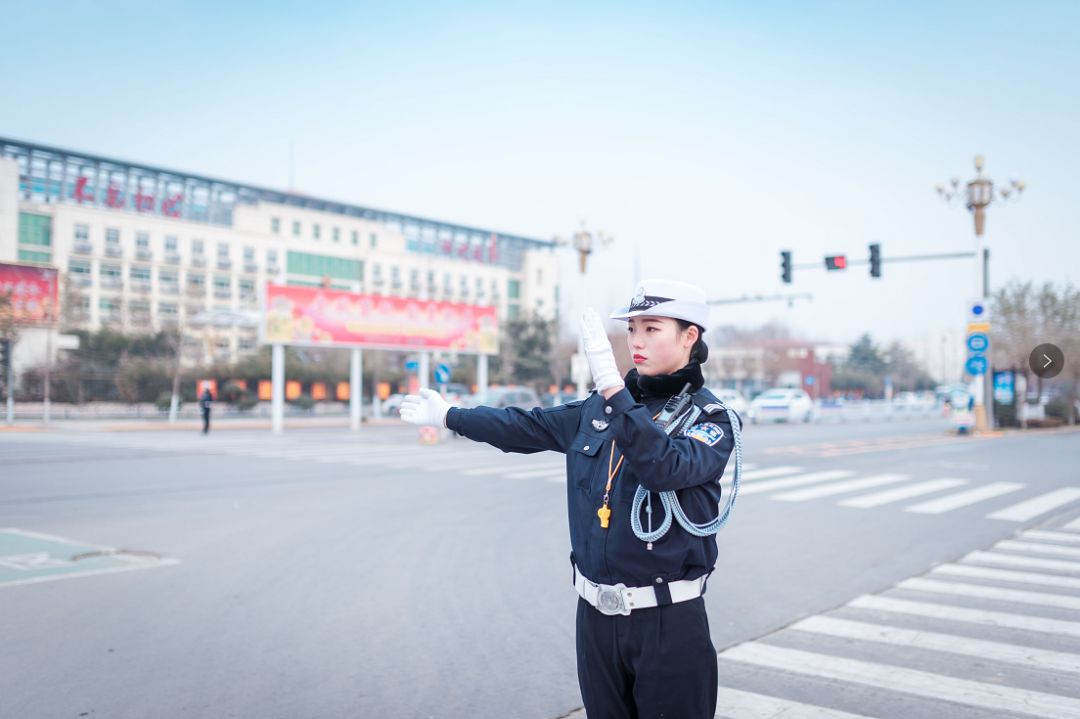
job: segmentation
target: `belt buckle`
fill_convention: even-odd
[[[626,603],[623,593],[627,587],[621,583],[616,585],[596,585],[598,590],[596,608],[601,613],[608,616],[620,615],[628,616],[631,612]]]

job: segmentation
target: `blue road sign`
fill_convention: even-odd
[[[985,374],[987,369],[987,360],[985,356],[979,355],[969,357],[965,364],[965,369],[968,374],[975,376],[977,376]]]
[[[419,369],[419,362],[416,360],[407,360],[404,365],[407,372],[417,372]]]
[[[805,384],[809,386],[813,386],[815,382],[815,378],[813,375],[809,375],[804,380]]]
[[[995,371],[993,377],[994,397],[994,401],[999,404],[1006,405],[1013,405],[1015,398],[1015,373],[1009,369],[1004,371]]]
[[[444,363],[438,363],[434,373],[436,382],[440,384],[444,384],[449,382],[451,370],[448,364]]]
[[[975,333],[968,336],[967,341],[967,346],[970,352],[980,354],[985,353],[989,346],[989,339],[987,335],[983,333]]]

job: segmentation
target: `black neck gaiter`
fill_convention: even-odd
[[[649,398],[657,398],[666,399],[679,393],[689,381],[691,385],[689,392],[694,393],[703,386],[704,382],[700,363],[692,361],[675,373],[649,376],[639,374],[636,368],[629,371],[624,379],[625,385],[636,401],[641,402]]]

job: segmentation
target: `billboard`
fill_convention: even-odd
[[[58,317],[58,274],[55,268],[27,265],[0,263],[0,295],[10,294],[15,325],[47,324],[55,322]]]
[[[313,287],[285,286],[269,283],[266,288],[262,338],[263,342],[326,347],[362,347],[404,350],[436,349],[482,354],[497,354],[497,328],[495,308],[452,303],[361,294]]]

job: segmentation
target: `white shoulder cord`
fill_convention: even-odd
[[[648,549],[652,549],[652,543],[665,535],[672,525],[672,517],[691,535],[701,537],[713,535],[726,525],[734,506],[737,497],[741,473],[741,429],[738,417],[731,409],[724,406],[731,424],[734,443],[735,467],[732,489],[724,509],[714,520],[701,524],[695,523],[687,517],[679,502],[675,491],[667,491],[658,493],[665,513],[663,521],[658,529],[652,531],[652,517],[651,492],[639,485],[634,497],[631,516],[631,527],[638,539],[648,543]],[[701,414],[701,409],[693,404],[683,419],[671,423],[664,431],[671,436],[681,429],[684,435]],[[649,526],[648,532],[642,528],[640,518],[640,509],[645,502]]]

